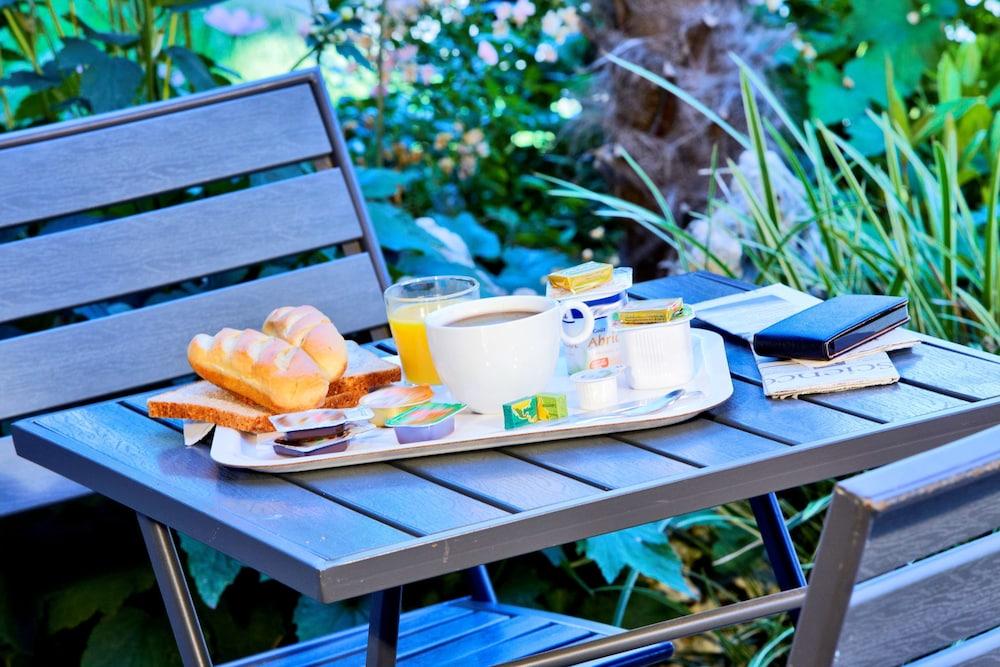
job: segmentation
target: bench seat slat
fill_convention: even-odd
[[[330,154],[332,149],[311,88],[306,82],[257,94],[235,91],[243,96],[170,112],[198,103],[196,96],[155,107],[141,108],[122,116],[137,119],[95,129],[87,121],[68,127],[43,128],[26,137],[22,135],[0,139],[0,228],[81,211]],[[24,174],[44,175],[37,178],[23,178]],[[54,131],[62,136],[49,138]]]
[[[191,372],[184,352],[192,336],[200,332],[214,333],[223,327],[259,329],[268,313],[277,306],[311,303],[330,316],[343,334],[353,333],[383,324],[386,320],[379,283],[368,254],[358,254],[262,279],[137,310],[0,341],[0,419],[152,384]],[[38,368],[44,359],[44,372]]]
[[[359,238],[361,229],[340,170],[332,169],[103,223],[0,245],[0,275],[5,276],[0,296],[0,322],[110,298]]]

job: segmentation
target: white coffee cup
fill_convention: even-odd
[[[463,402],[476,412],[487,414],[501,413],[503,404],[544,390],[554,374],[558,360],[561,340],[570,345],[577,344],[592,336],[594,322],[593,314],[587,305],[578,301],[559,302],[543,296],[502,296],[469,301],[446,307],[427,316],[425,322],[430,351],[437,373],[455,400]],[[459,325],[455,323],[481,316],[516,312],[532,314],[501,322]],[[573,308],[583,314],[582,328],[572,334],[565,332],[562,322],[563,315]]]

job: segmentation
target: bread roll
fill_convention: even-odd
[[[329,318],[313,306],[304,305],[296,307],[286,306],[275,309],[266,319],[263,328],[264,333],[280,338],[290,344],[303,349],[319,366],[326,373],[328,381],[338,380],[347,369],[348,355],[345,341]]]
[[[226,327],[213,336],[198,334],[188,345],[188,360],[195,372],[204,379],[276,412],[292,412],[314,408],[320,405],[325,398],[329,384],[325,374],[311,357],[302,350],[282,340],[251,329],[240,331]]]

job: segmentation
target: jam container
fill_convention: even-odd
[[[626,325],[616,322],[614,327],[620,340],[624,359],[627,366],[627,378],[630,386],[635,389],[649,389],[675,387],[690,381],[694,374],[694,366],[691,325],[694,314],[690,306],[685,306],[679,316],[668,322],[644,325]]]
[[[371,421],[375,426],[384,427],[386,421],[420,404],[430,401],[433,397],[433,392],[429,386],[425,385],[415,386],[392,386],[377,390],[362,397],[359,403],[362,407],[370,408],[373,413]]]
[[[353,422],[363,422],[373,418],[373,412],[366,408],[329,409],[315,409],[274,415],[268,418],[276,431],[284,435],[283,439],[287,441],[296,441],[326,437],[337,437],[344,433],[348,426]]]
[[[440,439],[452,433],[455,427],[455,415],[465,409],[467,405],[460,403],[425,403],[414,407],[386,421],[385,426],[393,428],[398,443],[403,444]]]

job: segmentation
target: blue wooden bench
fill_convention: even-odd
[[[835,488],[808,587],[766,596],[517,661],[506,667],[551,667],[573,665],[619,651],[674,639],[801,608],[788,663],[794,667],[848,666],[853,667],[940,667],[1000,664],[1000,427],[996,427],[841,482]]]
[[[182,353],[194,332],[213,332],[224,326],[258,328],[269,311],[280,305],[310,303],[332,316],[342,333],[364,343],[388,336],[382,294],[389,277],[318,70],[312,70],[122,111],[0,136],[0,247],[0,324],[13,325],[0,340],[0,421],[161,385],[191,372]],[[474,596],[402,615],[401,658],[439,644],[437,653],[464,654],[489,661],[515,658],[621,629],[540,611],[497,604],[484,567],[469,571]],[[0,440],[0,517],[87,494],[87,489],[15,456],[9,437]],[[249,659],[239,664],[313,664],[317,652],[326,660],[363,661],[367,629],[361,628]],[[377,597],[373,636],[398,621],[398,587],[395,600]],[[616,664],[648,664],[671,654],[668,643],[615,657]],[[149,543],[174,554],[173,536],[143,525]],[[178,297],[151,305],[145,301],[150,291],[182,285]],[[80,305],[99,317],[63,324]],[[321,260],[301,268],[280,265],[282,257]],[[39,329],[35,317],[54,313],[59,326]],[[225,284],[234,271],[265,276]],[[237,185],[236,191],[212,195],[215,184]],[[187,663],[207,664],[207,654],[184,656]],[[156,571],[161,584],[184,573]],[[114,308],[92,307],[112,301]]]

